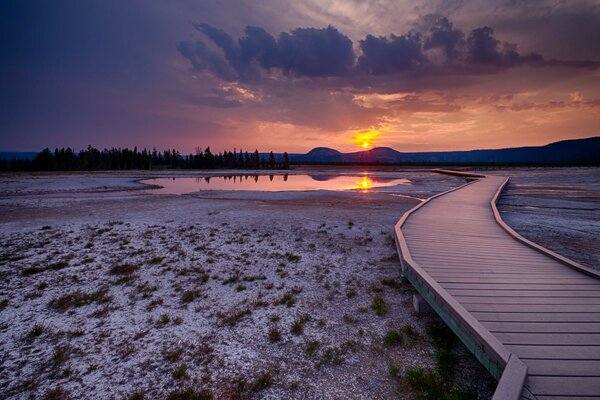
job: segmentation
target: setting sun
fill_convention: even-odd
[[[378,130],[374,129],[367,129],[369,130],[354,131],[354,135],[353,139],[354,143],[358,145],[364,149],[368,149],[373,147],[373,141],[382,133]]]

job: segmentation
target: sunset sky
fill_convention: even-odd
[[[503,1],[413,0],[347,1],[338,0],[174,1],[166,0],[0,1],[0,150],[31,151],[47,147],[139,147],[176,148],[186,153],[207,145],[216,151],[237,147],[246,150],[305,152],[320,145],[351,152],[375,146],[389,146],[401,151],[449,150],[537,145],[559,140],[600,135],[600,2],[593,0],[509,0]]]

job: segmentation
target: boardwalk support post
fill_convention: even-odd
[[[414,309],[417,314],[427,314],[431,313],[432,309],[422,296],[418,294],[414,294],[416,295],[413,295],[413,305]]]

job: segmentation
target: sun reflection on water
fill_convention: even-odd
[[[361,178],[358,182],[354,188],[354,189],[358,189],[364,192],[367,192],[372,187],[373,183],[371,179],[366,175],[365,175],[361,177]]]

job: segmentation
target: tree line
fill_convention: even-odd
[[[0,160],[0,170],[5,171],[85,171],[108,170],[157,169],[289,169],[289,160],[287,152],[277,158],[272,151],[267,155],[259,153],[257,149],[251,153],[241,150],[226,151],[213,154],[208,146],[204,151],[198,147],[194,154],[184,155],[174,149],[161,151],[144,149],[139,152],[136,146],[133,150],[126,148],[116,148],[100,150],[89,146],[84,150],[76,152],[69,148],[56,149],[52,151],[48,148],[44,149],[31,160],[14,159],[10,160]]]

